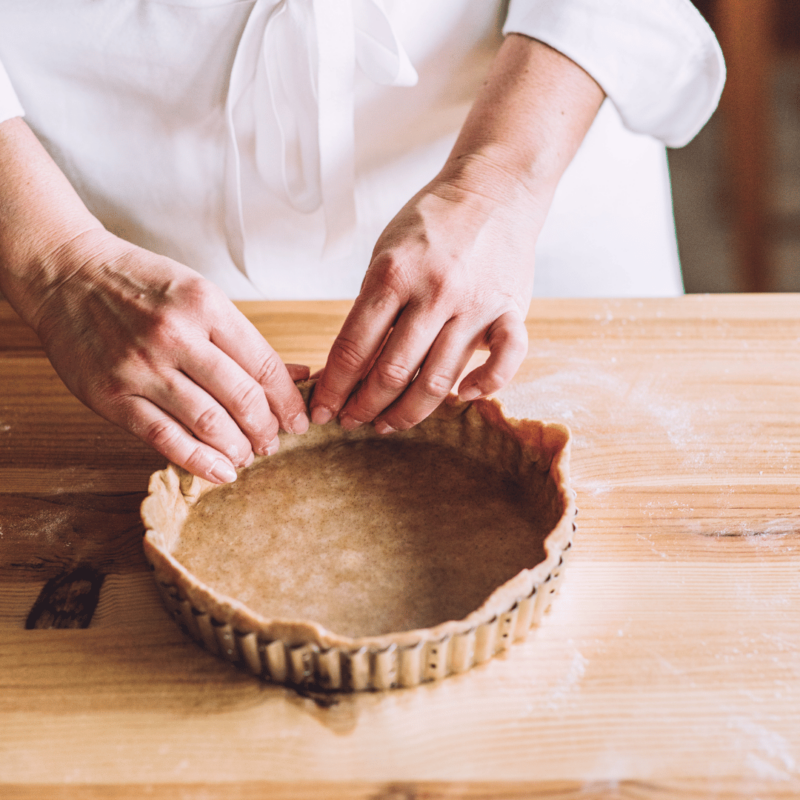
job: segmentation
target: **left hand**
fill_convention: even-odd
[[[545,209],[539,208],[523,183],[476,158],[459,162],[457,175],[441,175],[418,194],[397,215],[378,240],[359,295],[333,346],[312,400],[312,419],[320,425],[339,414],[341,424],[347,431],[372,421],[380,434],[409,428],[426,418],[450,392],[477,347],[489,348],[490,354],[486,363],[469,373],[460,383],[459,396],[467,401],[498,391],[512,379],[527,353],[528,338],[524,322],[532,294],[534,247]]]

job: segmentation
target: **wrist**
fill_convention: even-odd
[[[62,237],[57,236],[53,231],[46,237],[33,241],[26,246],[17,248],[17,252],[8,257],[8,250],[0,249],[0,259],[3,263],[0,273],[0,289],[22,319],[38,333],[43,312],[48,302],[58,291],[61,286],[83,268],[86,263],[79,254],[82,240],[94,230],[90,229],[86,231],[64,233]],[[106,233],[101,227],[99,233]]]
[[[445,166],[439,177],[465,187],[474,187],[496,201],[511,197],[515,202],[528,203],[541,219],[548,209],[559,180],[581,143],[604,99],[603,91],[591,76],[567,57],[539,41],[513,33],[507,37],[496,57],[485,84],[467,118]]]
[[[48,335],[49,323],[62,312],[65,303],[85,303],[101,284],[108,284],[108,268],[120,255],[119,245],[125,244],[101,227],[88,229],[63,238],[38,255],[27,284],[24,318],[44,343]]]
[[[557,184],[557,179],[539,178],[521,164],[519,154],[504,145],[485,145],[473,151],[450,156],[436,179],[458,191],[483,198],[492,208],[501,205],[514,207],[525,212],[534,218],[545,217]]]

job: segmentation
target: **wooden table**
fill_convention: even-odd
[[[162,463],[142,445],[93,415],[66,392],[30,334],[5,305],[0,311],[0,797],[300,798],[795,797],[800,791],[800,297],[784,296],[698,297],[643,301],[536,301],[529,316],[530,354],[514,383],[501,394],[512,414],[566,421],[574,432],[572,471],[580,509],[578,537],[561,594],[541,626],[506,656],[463,675],[412,690],[341,697],[329,707],[286,688],[262,684],[202,651],[182,635],[163,609],[141,554],[138,508],[149,474]],[[242,307],[286,359],[320,366],[347,308],[347,303],[263,303]],[[40,625],[70,619],[55,606],[31,611],[47,582],[83,566],[99,587],[99,601],[87,629],[24,629],[27,618]]]

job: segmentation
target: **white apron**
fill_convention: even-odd
[[[22,113],[92,211],[109,230],[130,241],[191,266],[237,299],[345,298],[356,296],[376,238],[398,209],[439,171],[501,41],[501,4],[484,0],[243,0],[0,0],[0,120]],[[609,97],[559,186],[537,248],[535,294],[569,296],[638,296],[678,294],[681,288],[664,143],[681,145],[695,134],[716,107],[725,67],[712,33],[686,0],[512,0],[505,29],[540,38],[570,56],[600,82]]]

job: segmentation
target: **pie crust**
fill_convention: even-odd
[[[218,487],[173,465],[153,475],[141,510],[145,528],[144,548],[166,605],[182,629],[208,649],[269,681],[337,691],[407,687],[461,672],[505,650],[540,620],[556,593],[571,544],[576,510],[568,475],[569,431],[564,425],[506,418],[495,399],[463,403],[451,395],[428,419],[408,431],[380,436],[368,425],[348,434],[337,423],[312,427],[305,435],[281,434],[281,451],[239,471],[236,483]],[[298,384],[307,403],[314,381]]]

